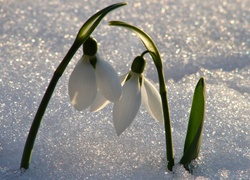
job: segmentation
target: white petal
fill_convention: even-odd
[[[90,110],[92,112],[96,112],[102,109],[108,104],[111,102],[104,98],[104,97],[100,92],[98,89],[97,94],[97,95],[95,99],[91,105]],[[126,78],[128,74],[127,72],[127,74],[120,76],[119,77],[120,81],[122,85],[125,83]]]
[[[75,109],[80,111],[85,109],[90,106],[94,99],[96,95],[97,90],[97,86],[96,81],[94,69],[88,60],[88,56],[83,56],[77,64],[71,74],[69,79],[68,90],[71,102]]]
[[[138,111],[141,104],[141,93],[139,83],[139,76],[134,75],[127,81],[126,81],[124,86],[123,87],[123,92],[122,96],[120,100],[114,103],[113,112],[113,119],[116,132],[118,136],[131,124],[137,114]]]
[[[97,82],[98,88],[105,98],[112,102],[114,102],[120,99],[122,92],[122,90],[120,80],[116,72],[112,66],[108,63],[107,62],[100,59],[98,55],[97,57],[98,57],[96,65],[96,71]]]
[[[144,77],[144,82],[142,88],[142,101],[143,105],[147,110],[150,115],[156,120],[162,123],[164,122],[162,106],[160,94],[159,93],[152,83],[145,78]]]
[[[97,95],[95,99],[91,105],[90,110],[92,112],[96,112],[104,108],[110,101],[109,101],[106,99],[104,97],[100,92],[99,90],[97,93]]]

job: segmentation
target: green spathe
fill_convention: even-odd
[[[191,163],[191,161],[198,157],[200,149],[202,138],[202,134],[204,125],[205,113],[205,97],[206,99],[205,90],[205,82],[203,77],[202,76],[197,84],[194,92],[192,105],[190,115],[185,143],[184,148],[184,152],[180,162],[182,164],[186,167]]]

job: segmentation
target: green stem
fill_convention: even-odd
[[[62,75],[71,59],[80,46],[85,42],[100,22],[105,16],[107,14],[111,11],[119,7],[123,6],[127,4],[128,3],[116,3],[109,6],[99,11],[89,18],[83,25],[80,29],[75,40],[73,44],[64,58],[54,73],[54,74],[46,91],[39,107],[36,114],[30,129],[25,145],[24,149],[20,166],[20,168],[27,169],[29,168],[29,165],[36,136],[41,123],[41,121],[54,90],[59,79]]]
[[[167,148],[166,154],[168,162],[168,170],[172,171],[172,169],[174,165],[174,155],[173,148],[172,135],[172,131],[171,127],[172,127],[170,118],[170,114],[167,99],[167,92],[165,84],[166,84],[165,81],[163,70],[159,68],[157,68],[157,69],[159,80],[160,96],[161,96],[163,112],[164,120],[165,135],[166,143],[166,150]]]
[[[161,99],[162,101],[162,105],[164,118],[164,122],[166,141],[166,152],[168,163],[168,170],[172,171],[173,165],[174,167],[174,155],[173,150],[172,133],[169,109],[168,106],[167,96],[167,92],[165,82],[163,69],[162,62],[159,52],[155,44],[149,35],[137,27],[121,21],[110,21],[109,24],[115,26],[119,26],[127,28],[131,30],[137,34],[142,41],[147,50],[148,51],[143,52],[142,57],[145,53],[149,52],[153,60],[157,70],[158,74],[160,90]]]
[[[50,99],[52,95],[58,81],[73,56],[77,50],[81,45],[82,44],[77,41],[75,41],[62,61],[56,70],[45,93],[38,109],[32,124],[26,141],[22,157],[20,168],[27,169],[29,168],[30,160],[31,160],[32,152],[37,133],[41,123],[44,114]]]

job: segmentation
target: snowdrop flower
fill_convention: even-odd
[[[131,67],[131,70],[124,79],[125,81],[122,90],[123,91],[122,96],[120,100],[114,103],[113,112],[113,118],[115,129],[118,136],[127,129],[130,125],[136,116],[142,103],[150,115],[156,120],[162,123],[164,122],[163,117],[162,105],[160,95],[159,93],[152,83],[144,77],[143,71],[146,63],[142,56],[137,56],[134,60]]]
[[[122,97],[118,101],[114,102],[113,111],[113,120],[115,128],[117,135],[119,135],[127,129],[130,125],[136,116],[139,110],[139,107],[143,104],[149,114],[156,120],[162,123],[164,122],[163,117],[162,105],[160,95],[158,91],[150,81],[144,77],[143,71],[146,63],[142,56],[137,56],[134,60],[131,67],[131,71],[124,75],[120,77],[121,84],[123,85],[122,90]],[[101,109],[109,103],[100,93],[92,105],[90,111],[97,111]]]
[[[120,80],[116,72],[111,65],[102,59],[100,57],[97,53],[97,42],[92,38],[90,38],[84,43],[83,48],[84,54],[78,62],[70,76],[68,86],[68,90],[71,102],[75,109],[81,111],[89,107],[93,102],[97,95],[97,91],[101,91],[100,92],[104,98],[112,102],[118,101],[121,97],[122,91]]]

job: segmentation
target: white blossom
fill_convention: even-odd
[[[123,85],[122,90],[122,96],[118,101],[114,102],[113,111],[113,119],[114,125],[117,135],[119,135],[127,129],[135,118],[140,108],[141,104],[145,107],[148,113],[156,120],[161,123],[164,123],[163,117],[163,113],[161,100],[160,95],[158,91],[150,81],[144,77],[143,73],[139,74],[132,71],[120,77],[121,84]],[[99,93],[93,104],[91,106],[91,111],[99,111],[110,102],[106,99]],[[128,80],[126,81],[128,76],[130,76]]]
[[[93,56],[83,55],[75,67],[69,78],[68,90],[71,102],[75,109],[81,111],[89,107],[93,102],[97,95],[98,90],[104,98],[112,102],[117,102],[120,98],[122,93],[121,84],[118,76],[116,72],[110,64],[100,58],[98,54]]]
[[[156,120],[163,123],[163,116],[162,105],[160,95],[158,91],[150,81],[145,78],[143,74],[135,73],[131,71],[129,72],[130,77],[123,86],[122,91],[122,96],[120,100],[114,103],[113,112],[113,118],[115,129],[118,136],[127,129],[135,118],[139,110],[141,103],[145,107],[148,113]]]

